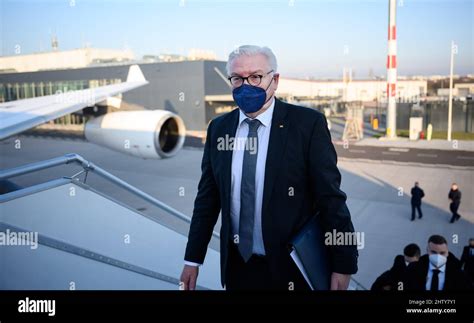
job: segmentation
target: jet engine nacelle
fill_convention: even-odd
[[[182,148],[185,138],[185,125],[181,118],[177,115],[167,111],[161,110],[146,110],[144,111],[125,111],[109,113],[89,121],[85,124],[85,136],[90,142],[124,153],[141,158],[150,159],[168,158],[173,156]]]

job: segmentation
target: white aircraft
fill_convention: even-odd
[[[170,112],[162,110],[146,110],[142,111],[125,111],[109,113],[86,122],[85,135],[88,141],[111,149],[142,158],[165,158],[174,156],[182,147],[185,139],[185,124],[179,116]],[[128,91],[148,84],[138,65],[131,65],[126,81],[122,83],[88,89],[8,102],[0,104],[0,140],[22,132],[49,121],[91,106],[109,104],[118,106],[115,96]]]
[[[15,187],[0,193],[0,290],[152,289],[180,289],[179,276],[182,268],[187,237],[160,223],[159,218],[148,216],[94,188],[86,182],[88,173],[93,173],[121,188],[183,221],[190,223],[190,218],[78,155],[72,153],[52,159],[0,170],[0,182],[9,182],[11,178],[62,165],[80,166],[82,170],[72,174],[59,174],[58,178],[26,187]],[[183,145],[186,130],[180,116],[161,110],[149,111],[126,111],[109,113],[87,122],[84,134],[89,141],[124,153],[143,158],[162,158],[173,157]],[[0,105],[0,140],[4,139],[48,121],[97,104],[108,104],[114,100],[113,96],[148,84],[137,64],[130,68],[126,82],[90,89],[4,103]],[[221,289],[219,282],[219,251],[209,248],[205,263],[200,271],[198,289]],[[214,239],[219,238],[218,234],[214,233]]]

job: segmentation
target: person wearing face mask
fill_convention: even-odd
[[[474,238],[470,238],[469,240],[469,244],[468,245],[464,247],[463,252],[461,258],[461,265],[463,268],[464,272],[468,275],[472,282],[474,282]]]
[[[373,284],[371,288],[372,291],[396,291],[403,287],[400,283],[402,283],[404,279],[408,265],[413,262],[417,262],[420,257],[421,251],[418,245],[414,243],[406,245],[404,249],[403,255],[397,255],[394,260],[392,268],[380,275]]]
[[[420,257],[419,261],[408,266],[405,279],[406,290],[420,290],[439,291],[462,290],[473,290],[472,282],[462,270],[460,261],[448,250],[448,245],[446,239],[439,235],[433,235],[428,239],[427,254]]]
[[[321,224],[325,232],[355,232],[346,203],[346,194],[340,189],[341,175],[336,165],[337,158],[324,114],[316,110],[288,104],[275,98],[279,77],[275,55],[269,48],[246,45],[238,48],[230,54],[227,66],[228,78],[234,100],[238,108],[215,119],[209,124],[202,162],[202,175],[199,184],[184,258],[185,263],[180,279],[185,290],[195,288],[200,264],[204,262],[207,247],[220,212],[222,224],[220,234],[221,283],[228,290],[304,290],[310,288],[289,254],[288,244],[310,218],[318,212]],[[351,274],[357,273],[357,245],[328,245],[330,259],[320,259],[331,265],[331,290],[344,290],[348,288]],[[246,144],[227,148],[218,143],[229,137]]]

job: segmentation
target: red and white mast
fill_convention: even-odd
[[[397,0],[389,0],[389,17],[388,40],[387,70],[387,98],[388,102],[387,111],[387,119],[386,136],[389,138],[396,138],[396,103],[397,81],[397,57],[396,28],[396,8]]]

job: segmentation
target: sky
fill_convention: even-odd
[[[147,54],[172,53],[186,55],[191,48],[212,50],[220,60],[226,60],[229,53],[240,44],[253,44],[271,47],[277,57],[280,73],[286,77],[340,78],[344,68],[352,68],[356,78],[367,78],[370,74],[383,76],[386,72],[388,15],[388,0],[267,0],[233,0],[229,1],[207,0],[35,0],[0,0],[1,55],[5,56],[43,51],[51,48],[51,35],[55,34],[59,41],[59,49],[64,50],[82,47],[86,44],[97,48],[132,49],[137,59]],[[458,53],[455,58],[455,74],[474,74],[474,0],[397,0],[398,75],[447,75],[449,71],[451,40],[458,46]]]

